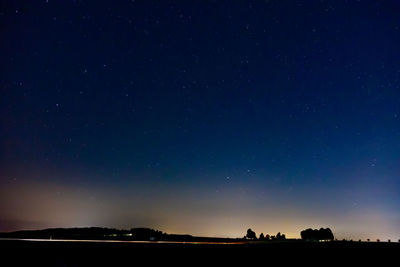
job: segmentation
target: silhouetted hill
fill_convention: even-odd
[[[26,230],[4,233],[0,233],[0,238],[36,239],[61,239],[84,240],[103,240],[148,241],[173,241],[196,242],[231,242],[237,239],[226,238],[204,237],[197,237],[189,235],[175,234],[168,234],[161,231],[149,228],[133,228],[129,230],[122,230],[113,228],[91,227],[85,228],[54,228],[39,230]]]

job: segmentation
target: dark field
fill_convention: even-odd
[[[346,265],[350,263],[375,263],[380,265],[386,262],[397,262],[400,252],[400,243],[350,242],[340,242],[318,243],[293,241],[260,243],[228,244],[190,244],[168,243],[129,243],[115,242],[111,243],[93,242],[68,242],[56,241],[46,242],[15,240],[0,240],[0,253],[2,262],[10,262],[12,266],[25,266],[29,265],[42,266],[128,266],[148,264],[181,265],[206,264],[210,265],[221,264],[261,265],[265,266],[279,264],[298,264],[317,265],[331,263]]]

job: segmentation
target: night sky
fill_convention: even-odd
[[[187,233],[192,235],[243,237],[247,229],[272,234],[283,232],[289,237],[298,237],[301,229],[330,227],[338,238],[397,240],[400,235],[400,3],[396,1],[104,1],[27,1],[0,1],[0,231],[54,227],[100,226],[121,228],[150,227],[171,233]]]

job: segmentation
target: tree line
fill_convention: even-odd
[[[274,240],[284,240],[286,239],[286,235],[279,232],[275,235],[272,235],[266,234],[265,237],[263,233],[260,233],[259,238],[257,238],[256,234],[250,227],[247,231],[246,236],[245,234],[244,239],[255,240],[263,240],[267,241]]]
[[[330,241],[334,240],[334,236],[330,228],[326,228],[314,229],[309,228],[309,229],[304,230],[300,233],[302,240],[309,241]],[[274,237],[274,235],[270,236],[271,235],[264,235],[262,232],[257,239],[257,235],[256,234],[250,227],[247,231],[246,236],[245,234],[244,239],[255,240],[263,240],[267,241],[272,240],[285,240],[286,238],[285,234],[281,234],[279,231]]]

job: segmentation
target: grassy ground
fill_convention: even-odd
[[[232,244],[228,245],[216,244],[161,244],[153,243],[143,244],[121,243],[71,242],[40,242],[9,240],[0,240],[0,259],[4,262],[10,262],[11,264],[2,266],[25,266],[29,265],[40,266],[130,266],[147,264],[180,265],[226,265],[230,264],[251,265],[261,264],[265,266],[279,264],[312,265],[329,264],[342,264],[356,263],[356,264],[377,262],[380,266],[386,261],[393,259],[397,262],[400,251],[400,243],[352,242],[328,242],[324,243],[310,242],[292,242],[288,241],[276,242],[252,242],[244,244]]]

